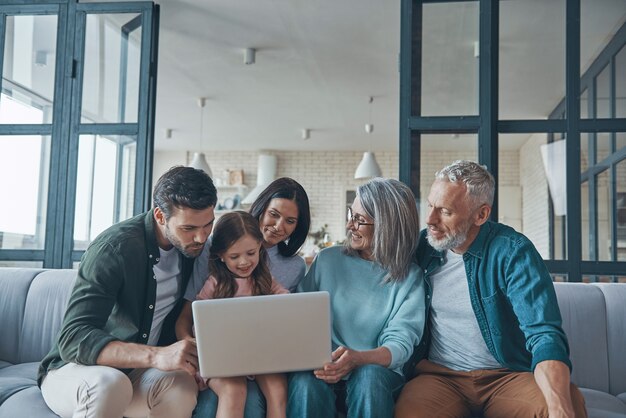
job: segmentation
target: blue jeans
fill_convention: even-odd
[[[247,381],[247,395],[244,414],[245,418],[265,418],[266,412],[266,406],[265,399],[260,389],[255,381]],[[210,389],[206,389],[206,390],[199,392],[197,402],[196,408],[194,409],[192,417],[197,418],[214,418],[216,414],[218,403],[218,398],[214,392]]]
[[[394,403],[405,382],[402,376],[384,367],[376,365],[366,365],[353,370],[350,376],[345,382],[345,405],[348,418],[393,418]],[[334,384],[328,384],[321,380],[317,379],[311,371],[293,373],[289,377],[289,387],[287,411],[287,416],[302,418],[335,417],[337,413],[337,396],[342,400],[344,381]]]

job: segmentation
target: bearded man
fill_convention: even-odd
[[[427,227],[421,234],[417,252],[417,261],[424,271],[426,285],[427,328],[409,367],[417,376],[406,384],[397,402],[395,417],[469,417],[480,415],[487,417],[587,417],[581,392],[570,381],[570,364],[567,338],[561,326],[561,317],[551,277],[534,245],[523,235],[505,225],[488,220],[495,192],[495,180],[485,167],[470,161],[457,161],[437,172],[428,197]]]
[[[174,326],[182,305],[183,293],[193,269],[194,258],[200,254],[213,226],[216,190],[209,176],[201,170],[178,166],[170,169],[158,180],[153,193],[154,209],[112,226],[97,237],[83,255],[58,338],[53,348],[40,364],[38,380],[45,402],[60,417],[154,417],[189,418],[196,404],[197,388],[194,376],[198,368],[197,352],[194,340],[188,339],[176,342]]]

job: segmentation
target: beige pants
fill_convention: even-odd
[[[196,404],[197,394],[197,385],[193,377],[183,371],[167,372],[156,369],[136,369],[127,375],[114,368],[103,366],[84,366],[70,363],[58,369],[50,371],[45,378],[41,386],[42,394],[47,405],[57,414],[64,418],[118,418],[122,417],[181,418],[190,417]]]

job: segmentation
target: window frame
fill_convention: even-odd
[[[76,0],[6,0],[0,7],[0,75],[3,68],[7,16],[20,15],[57,14],[57,36],[53,112],[52,123],[27,125],[21,124],[0,124],[0,135],[51,135],[51,147],[44,250],[0,249],[0,261],[41,261],[44,268],[72,268],[85,252],[73,250],[73,238],[79,139],[81,135],[124,136],[136,138],[135,175],[133,202],[133,214],[138,214],[151,207],[151,192],[156,94],[159,6],[150,1],[102,3],[80,3]],[[81,123],[81,112],[86,19],[88,14],[108,14],[137,13],[139,19],[124,27],[122,38],[141,25],[141,41],[137,122],[131,123]],[[116,220],[119,212],[119,203],[116,198]],[[120,181],[118,170],[115,177]]]

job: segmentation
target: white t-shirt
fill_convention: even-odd
[[[160,257],[153,268],[154,278],[157,282],[156,293],[156,299],[154,309],[154,314],[150,334],[148,340],[148,345],[156,345],[159,339],[164,320],[174,307],[181,293],[181,273],[179,252],[174,246],[171,250],[164,250],[159,247]]]
[[[491,354],[484,340],[471,304],[469,289],[463,256],[447,250],[446,255],[446,261],[436,273],[431,276],[432,292],[432,300],[430,316],[431,338],[429,354],[429,360],[453,370],[464,371],[483,369],[493,369],[502,367]]]

